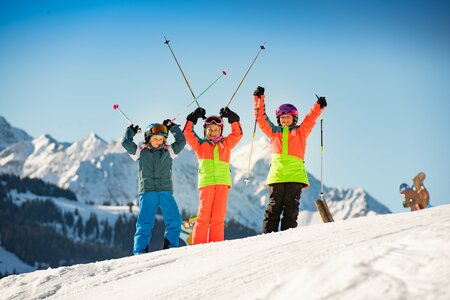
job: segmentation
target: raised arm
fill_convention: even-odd
[[[133,141],[134,135],[137,133],[131,128],[132,126],[132,124],[129,128],[128,126],[127,129],[121,143],[122,145],[125,149],[130,155],[134,155],[136,154],[137,146]]]
[[[255,116],[258,124],[264,134],[270,138],[273,134],[273,129],[275,126],[270,120],[267,115],[265,111],[265,102],[264,104],[265,97],[264,93],[265,89],[262,87],[258,86],[254,93],[253,92],[254,98],[254,104]]]
[[[172,123],[172,124],[168,126],[169,131],[171,132],[175,139],[175,143],[174,141],[171,145],[172,150],[173,149],[175,154],[177,154],[181,152],[184,148],[186,144],[186,139],[183,133],[179,127],[179,125]]]
[[[226,137],[224,142],[228,145],[230,149],[234,148],[239,141],[240,141],[243,136],[243,132],[240,123],[240,118],[235,112],[231,111],[228,107],[225,107],[220,110],[220,114],[221,118],[228,118],[228,121],[231,125],[232,132]]]
[[[194,131],[193,127],[197,122],[199,118],[205,118],[206,112],[204,108],[198,107],[198,108],[189,114],[186,118],[187,121],[183,130],[183,132],[187,142],[194,151],[198,149],[199,144],[199,138]]]
[[[322,111],[327,105],[327,103],[325,97],[319,97],[318,100],[313,106],[300,125],[297,129],[304,138],[307,138],[311,132],[316,122]]]

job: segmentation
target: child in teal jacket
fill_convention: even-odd
[[[181,216],[176,202],[173,196],[172,177],[172,161],[176,154],[180,153],[186,145],[186,141],[183,134],[178,125],[173,123],[169,120],[165,120],[163,124],[153,123],[146,127],[145,134],[145,143],[139,147],[133,142],[133,137],[137,133],[138,127],[132,125],[127,128],[125,135],[122,141],[122,145],[131,156],[137,161],[138,167],[139,202],[140,210],[136,225],[133,254],[137,255],[148,252],[148,248],[149,242],[152,236],[152,231],[157,210],[159,206],[162,212],[166,229],[163,249],[175,247],[179,247],[179,239],[181,231]],[[169,130],[173,135],[176,141],[170,145],[166,144]]]

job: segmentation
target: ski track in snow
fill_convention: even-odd
[[[298,228],[286,231],[237,240],[167,250],[143,255],[93,263],[38,271],[6,277],[0,281],[0,299],[224,299],[420,299],[450,299],[450,204],[417,212],[368,217]]]

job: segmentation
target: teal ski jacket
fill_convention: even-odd
[[[141,194],[147,192],[161,192],[166,191],[173,192],[172,179],[172,161],[174,157],[182,151],[186,144],[185,138],[181,130],[178,125],[174,124],[169,130],[173,135],[176,141],[169,145],[162,145],[155,149],[150,144],[145,144],[139,147],[133,142],[134,132],[129,128],[126,129],[125,135],[122,141],[122,145],[132,158],[137,161],[138,175],[138,193]]]

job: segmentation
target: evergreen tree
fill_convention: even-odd
[[[84,226],[83,224],[82,217],[83,216],[79,215],[77,221],[75,225],[76,232],[79,238],[82,239],[83,235]]]
[[[95,213],[91,213],[90,216],[85,225],[85,236],[88,237],[92,234],[94,234],[95,238],[99,238],[100,231],[97,217]]]
[[[64,213],[64,219],[66,224],[70,227],[72,227],[74,224],[74,217],[73,213],[72,213],[68,211]]]
[[[112,228],[109,224],[108,220],[105,220],[103,224],[102,239],[104,239],[105,240],[107,245],[109,245],[111,244],[112,236]]]

